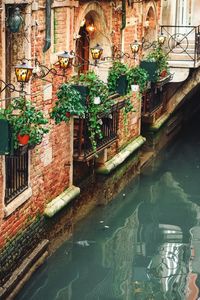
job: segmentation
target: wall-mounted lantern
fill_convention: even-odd
[[[24,83],[28,83],[31,77],[33,72],[33,68],[28,65],[24,62],[21,63],[23,64],[16,65],[15,68],[15,73],[17,80],[17,81],[21,83],[21,92],[23,92],[24,84]]]
[[[166,37],[164,34],[162,34],[158,36],[158,44],[161,46],[165,43]]]
[[[65,51],[64,52],[58,55],[58,59],[59,65],[61,69],[65,69],[69,68],[72,64],[73,60],[75,56],[71,52]]]
[[[150,21],[148,20],[147,19],[144,23],[144,28],[148,29],[150,26]]]
[[[8,26],[9,30],[13,33],[15,33],[19,32],[21,26],[24,21],[20,13],[20,9],[17,7],[15,7],[12,11],[11,9],[11,13],[8,19]]]
[[[95,31],[95,27],[93,23],[89,23],[91,24],[86,25],[86,31],[90,33],[93,33]]]
[[[33,69],[33,67],[31,67],[24,62],[21,62],[23,63],[15,66],[15,71],[16,77],[18,82],[25,83],[29,82],[30,79],[32,75]]]
[[[139,44],[137,40],[136,40],[131,44],[130,45],[131,51],[133,55],[134,60],[136,56],[136,55],[138,52],[140,48],[140,42]]]
[[[100,59],[103,52],[103,48],[98,44],[96,46],[90,49],[91,51],[92,58],[94,59],[95,63],[95,65],[97,65],[97,61]]]

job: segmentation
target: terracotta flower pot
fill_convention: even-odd
[[[166,70],[162,70],[162,72],[160,74],[161,77],[166,77],[167,75],[167,71]]]
[[[28,144],[30,137],[28,134],[22,135],[18,134],[17,138],[20,145],[24,145]]]

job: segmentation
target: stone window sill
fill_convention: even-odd
[[[16,209],[29,199],[32,195],[32,190],[30,186],[28,189],[27,189],[18,196],[10,203],[6,206],[4,208],[4,216],[5,218],[12,214]]]

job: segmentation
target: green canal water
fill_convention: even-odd
[[[120,300],[166,300],[197,300],[200,296],[200,182],[200,131],[200,122],[195,121],[187,130],[183,130],[180,137],[169,147],[147,168],[120,193],[117,198],[105,207],[98,207],[84,220],[77,225],[72,239],[65,242],[34,275],[18,296],[17,300]]]

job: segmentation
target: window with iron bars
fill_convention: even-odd
[[[5,156],[5,176],[6,180],[5,185],[5,203],[6,205],[13,201],[18,195],[28,188],[28,152],[27,150],[24,154],[16,155],[10,156],[12,155]]]

